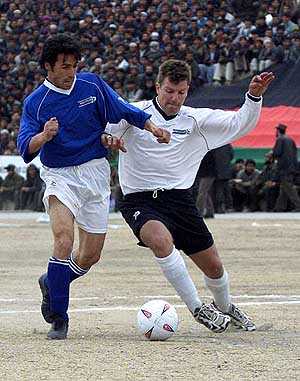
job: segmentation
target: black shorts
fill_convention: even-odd
[[[150,220],[156,220],[162,222],[169,230],[173,238],[175,247],[179,250],[182,250],[185,254],[190,255],[207,249],[213,245],[213,238],[206,225],[203,219],[200,215],[196,207],[189,190],[160,190],[156,191],[157,198],[154,191],[132,193],[127,195],[119,203],[119,209],[122,215],[134,233],[136,237],[140,240],[139,245],[146,246],[140,239],[140,230],[145,223]]]

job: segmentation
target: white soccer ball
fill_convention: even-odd
[[[169,338],[176,332],[178,325],[178,316],[175,307],[171,304],[163,300],[153,300],[144,304],[139,310],[137,316],[137,321],[138,331],[148,339],[151,340],[161,341],[165,340]]]

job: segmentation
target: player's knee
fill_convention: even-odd
[[[173,246],[173,242],[172,237],[164,234],[159,234],[155,236],[155,238],[150,242],[149,246],[155,254],[166,255],[170,254],[172,250]]]
[[[55,238],[55,256],[58,258],[63,259],[67,259],[70,255],[72,251],[73,247],[73,239],[67,235],[59,235],[61,236]]]
[[[215,262],[217,263],[213,263],[209,266],[207,268],[205,272],[205,275],[210,278],[213,279],[217,279],[222,277],[224,273],[224,268],[221,262]]]

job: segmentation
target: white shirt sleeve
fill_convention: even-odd
[[[108,123],[106,126],[105,131],[103,131],[107,133],[117,137],[120,138],[125,134],[128,128],[132,128],[132,127],[128,122],[123,119],[119,122],[120,123],[114,124]]]
[[[250,99],[246,96],[245,102],[238,111],[227,111],[216,109],[217,110],[207,109],[197,109],[198,116],[195,114],[197,133],[203,136],[207,143],[208,148],[211,149],[219,147],[232,142],[247,134],[254,129],[258,121],[260,115],[262,104],[262,100],[256,102]]]

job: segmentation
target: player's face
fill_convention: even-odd
[[[173,115],[178,113],[186,98],[188,93],[189,86],[187,81],[181,81],[177,83],[170,82],[168,78],[165,78],[161,84],[156,84],[156,88],[158,96],[158,102],[160,106],[167,115]]]
[[[48,77],[49,81],[53,83],[57,87],[67,90],[70,89],[73,83],[76,72],[77,66],[77,62],[76,58],[72,55],[59,54],[53,68],[52,69],[49,63],[44,64],[48,73]]]

